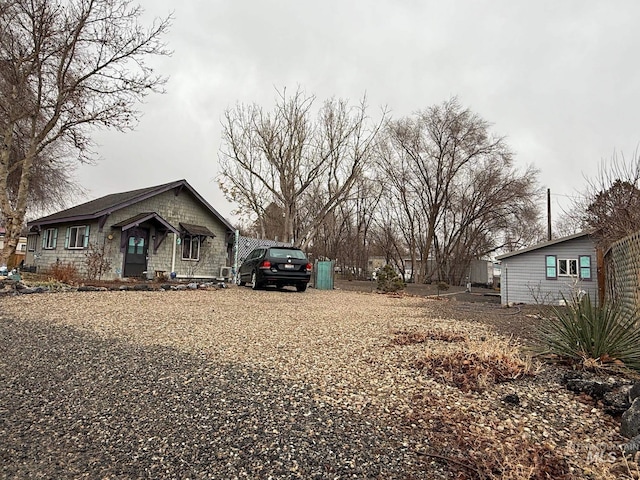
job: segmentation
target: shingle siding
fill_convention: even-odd
[[[206,278],[219,276],[220,268],[228,265],[227,227],[204,205],[186,189],[181,189],[177,196],[174,190],[167,191],[115,211],[110,215],[100,231],[98,221],[50,225],[43,225],[43,230],[52,227],[58,228],[57,248],[50,250],[42,248],[42,232],[38,237],[32,262],[41,270],[46,269],[57,262],[73,262],[81,276],[86,274],[86,249],[74,250],[65,248],[65,236],[68,226],[90,224],[89,242],[94,245],[106,245],[106,250],[111,261],[111,270],[101,278],[106,279],[122,278],[124,266],[124,254],[121,250],[121,229],[111,227],[142,212],[155,212],[175,228],[180,230],[179,224],[184,223],[205,226],[215,234],[214,238],[208,237],[202,241],[199,261],[182,260],[182,245],[175,245],[175,262],[173,246],[177,236],[170,232],[156,251],[153,250],[156,227],[149,225],[150,233],[146,278],[153,278],[156,272],[175,272],[180,277],[195,277]],[[172,271],[172,264],[176,265]]]
[[[559,304],[563,294],[567,298],[581,289],[588,293],[595,302],[598,294],[596,251],[593,242],[588,236],[584,236],[506,258],[501,261],[501,298],[502,304],[515,303],[536,304],[534,303]],[[547,255],[554,255],[559,259],[575,259],[579,261],[579,257],[587,255],[591,257],[591,281],[569,276],[559,276],[555,279],[547,279],[545,261]]]
[[[77,249],[71,249],[65,248],[65,239],[69,227],[80,226],[89,226],[89,244],[97,245],[101,244],[102,238],[101,232],[98,232],[98,222],[77,222],[73,223],[69,223],[53,225],[46,227],[57,229],[57,234],[56,247],[53,249],[45,249],[42,244],[43,240],[43,232],[38,235],[36,241],[35,250],[25,262],[37,266],[39,271],[46,270],[56,263],[73,263],[81,276],[86,275],[86,254],[88,250],[83,248]]]

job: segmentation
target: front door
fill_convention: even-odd
[[[143,276],[143,272],[147,271],[148,244],[149,234],[149,229],[136,228],[135,231],[130,231],[128,234],[128,238],[126,246],[124,270],[123,277],[139,277]]]

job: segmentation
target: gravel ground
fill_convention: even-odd
[[[469,311],[450,302],[346,291],[257,291],[235,287],[226,289],[173,292],[83,292],[27,295],[2,298],[0,313],[0,477],[16,478],[491,478],[470,461],[508,444],[500,476],[506,478],[507,465],[543,453],[565,462],[567,478],[616,478],[605,474],[609,465],[595,465],[587,456],[591,444],[607,449],[622,442],[616,431],[616,422],[588,403],[581,402],[559,385],[553,370],[543,369],[538,375],[474,390],[459,389],[437,373],[416,369],[416,360],[428,355],[470,354],[517,348],[492,333],[488,312],[479,307]],[[394,342],[400,332],[430,332],[430,340],[409,345]],[[518,396],[517,406],[502,401],[509,394]],[[464,343],[450,340],[462,336]]]

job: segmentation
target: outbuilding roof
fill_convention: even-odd
[[[497,255],[496,260],[501,260],[543,248],[568,241],[588,236],[592,233],[590,232],[584,231],[572,235],[555,239],[548,241],[542,242],[532,246],[519,250],[498,256]]]

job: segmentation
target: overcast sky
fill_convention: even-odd
[[[636,0],[614,1],[504,1],[337,0],[313,1],[295,0],[141,0],[148,17],[174,15],[173,29],[166,39],[174,56],[153,61],[159,72],[170,76],[166,94],[153,96],[140,109],[145,113],[135,133],[100,132],[96,134],[101,160],[97,166],[81,166],[77,179],[88,191],[88,199],[184,178],[229,220],[234,206],[226,201],[215,183],[223,111],[237,103],[257,103],[271,110],[278,89],[301,87],[320,101],[335,96],[356,102],[366,93],[372,117],[386,105],[394,118],[404,116],[457,96],[460,103],[493,124],[493,132],[506,137],[520,167],[533,164],[539,168],[541,185],[552,190],[554,213],[566,203],[567,197],[585,188],[584,175],[593,178],[602,159],[612,158],[614,150],[631,157],[640,143],[640,2]]]

